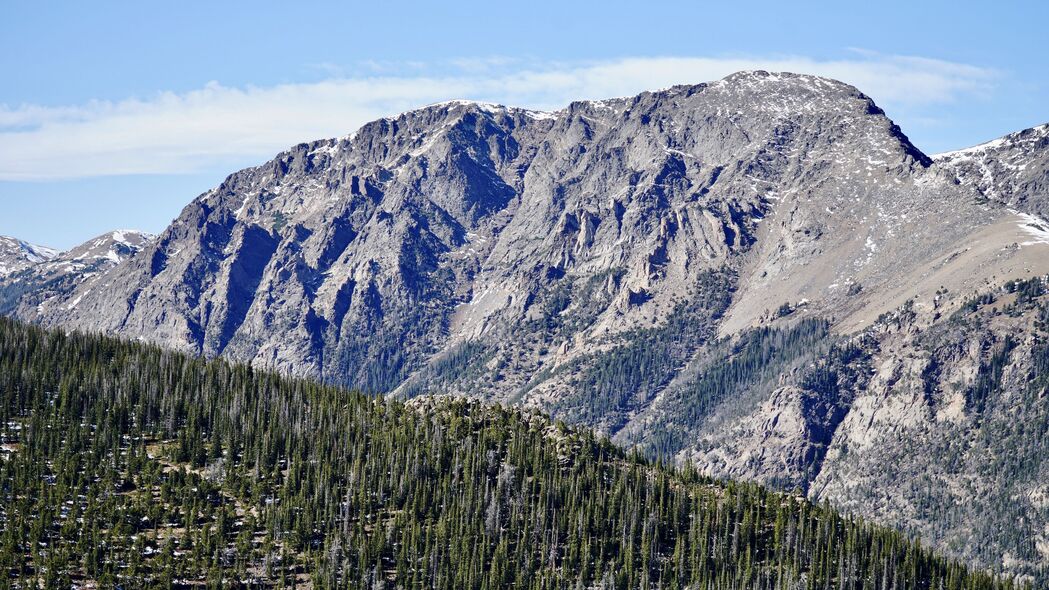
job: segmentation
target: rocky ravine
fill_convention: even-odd
[[[1045,126],[934,160],[919,151],[870,99],[846,84],[810,76],[747,71],[716,82],[603,101],[578,102],[552,114],[455,100],[367,124],[349,137],[298,145],[262,166],[238,172],[188,205],[172,226],[125,261],[48,293],[31,287],[5,309],[19,317],[47,325],[105,331],[397,395],[444,392],[542,408],[561,418],[593,425],[625,443],[695,462],[710,473],[751,478],[803,491],[891,524],[901,525],[963,556],[1025,575],[1044,576],[1049,550],[1044,481],[1046,395],[1040,376],[1038,317],[1044,296],[1033,292],[1006,322],[972,298],[1009,298],[1004,283],[1049,274]],[[1015,341],[1004,358],[999,350],[1006,335]],[[29,285],[31,271],[13,283]]]

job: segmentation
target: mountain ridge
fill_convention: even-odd
[[[34,317],[48,313],[50,307],[58,304],[74,307],[79,303],[79,299],[66,297],[84,283],[89,282],[136,254],[154,238],[151,234],[127,229],[107,232],[63,252],[55,251],[49,258],[40,260],[4,277],[0,277],[0,313]]]

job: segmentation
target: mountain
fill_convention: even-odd
[[[0,278],[0,313],[31,318],[41,317],[53,313],[51,308],[59,304],[74,309],[79,300],[68,296],[84,283],[96,278],[136,254],[152,241],[152,235],[132,230],[116,230],[96,237],[70,250],[60,253],[49,251],[49,256],[25,265],[17,271]]]
[[[32,244],[18,239],[0,235],[0,278],[17,272],[34,264],[53,258],[58,252],[52,249]]]
[[[534,414],[446,399],[404,405],[215,361],[207,362],[154,347],[109,338],[43,331],[0,318],[0,527],[0,569],[13,587],[246,587],[499,589],[504,588],[812,588],[930,590],[1011,590],[1025,587],[945,559],[899,533],[838,515],[832,509],[752,485],[717,482],[647,462],[585,432],[574,431]]]
[[[586,425],[649,454],[696,466],[707,475],[748,479],[801,493],[917,534],[937,547],[975,563],[1039,580],[1049,579],[1049,502],[1045,427],[1049,406],[1044,379],[1045,276],[1049,273],[1049,227],[1038,204],[1046,202],[1044,127],[959,154],[931,158],[922,153],[867,95],[841,82],[797,74],[742,72],[714,82],[607,100],[577,102],[551,113],[463,101],[441,103],[368,124],[347,137],[297,145],[264,165],[240,171],[189,204],[171,226],[129,259],[36,301],[30,297],[7,308],[17,317],[50,326],[117,334],[211,357],[218,355],[286,373],[410,399],[420,393],[446,393],[542,410],[570,423]]]
[[[189,205],[152,246],[104,279],[113,287],[88,293],[74,311],[50,313],[40,321],[142,336],[206,355],[225,354],[297,374],[310,374],[378,391],[396,390],[439,354],[469,341],[490,338],[525,321],[580,316],[576,320],[508,354],[520,368],[505,375],[515,389],[527,386],[521,377],[600,348],[600,339],[659,322],[681,300],[692,298],[706,280],[715,292],[744,286],[749,296],[736,298],[720,332],[729,334],[758,321],[768,309],[809,298],[843,300],[851,281],[866,279],[870,287],[900,276],[900,259],[918,267],[981,227],[1008,214],[982,209],[939,173],[866,96],[843,84],[809,76],[745,73],[714,83],[607,101],[575,103],[561,112],[545,114],[464,102],[444,103],[369,124],[348,138],[299,145],[265,165],[239,172]],[[511,390],[505,382],[475,384],[485,394]],[[377,375],[359,368],[381,359],[386,369]]]
[[[938,164],[949,169],[958,176],[960,182],[973,187],[989,199],[1004,203],[1023,212],[1044,218],[1049,216],[1049,123],[1040,126],[1024,130],[986,143],[962,150],[939,154],[935,158]]]

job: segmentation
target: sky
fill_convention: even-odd
[[[723,2],[600,1],[446,2],[122,2],[89,2],[11,2],[4,5],[0,33],[0,233],[63,250],[117,227],[160,232],[190,201],[238,169],[265,162],[282,150],[301,141],[346,135],[368,121],[443,100],[462,98],[550,110],[577,100],[629,95],[677,84],[706,82],[746,68],[828,75],[854,85],[877,101],[919,148],[930,154],[972,145],[1049,121],[1049,36],[1045,32],[1049,3],[1043,2]]]

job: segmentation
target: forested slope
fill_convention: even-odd
[[[1008,589],[1016,586],[937,556],[895,532],[843,517],[826,507],[751,485],[718,482],[647,462],[583,431],[575,431],[536,415],[462,401],[426,399],[405,405],[215,360],[210,362],[154,347],[95,336],[50,332],[0,319],[0,549],[1,587],[64,587],[96,581],[101,587],[270,586],[310,585],[321,588],[675,588]]]

